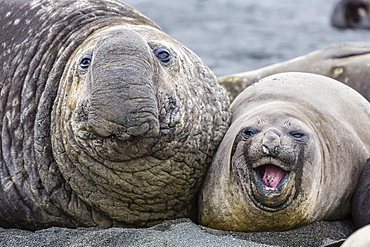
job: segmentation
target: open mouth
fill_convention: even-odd
[[[259,175],[261,181],[262,181],[264,190],[269,190],[273,191],[277,190],[278,185],[279,187],[284,183],[285,183],[287,179],[284,179],[288,173],[279,167],[271,164],[267,164],[256,168],[257,175]]]
[[[295,182],[294,184],[295,173],[289,170],[284,168],[284,166],[277,165],[270,163],[266,163],[258,166],[252,169],[250,186],[251,186],[250,194],[253,202],[259,207],[265,210],[271,211],[275,211],[280,210],[288,206],[292,200],[294,196],[295,192]]]

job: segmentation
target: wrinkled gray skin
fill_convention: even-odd
[[[275,64],[251,71],[230,75],[218,78],[219,82],[228,92],[231,101],[244,89],[263,77],[283,72],[305,72],[318,74],[330,77],[342,82],[351,87],[363,95],[366,99],[370,100],[370,73],[368,60],[370,60],[370,42],[348,42],[344,43],[338,43],[296,58]]]
[[[167,35],[150,20],[125,4],[114,0],[99,1],[95,0],[48,0],[34,1],[8,0],[0,2],[1,45],[0,102],[1,129],[0,184],[0,226],[34,229],[56,226],[70,227],[93,226],[108,227],[112,226],[139,227],[152,225],[166,219],[190,217],[194,214],[195,198],[203,176],[219,143],[227,129],[230,116],[228,99],[225,91],[217,83],[215,76],[197,56]]]
[[[341,0],[335,7],[332,13],[331,18],[331,23],[334,27],[346,29],[346,28],[365,29],[370,29],[370,1],[366,0]]]
[[[352,199],[351,212],[355,225],[359,228],[364,226],[370,224],[370,159],[368,159],[366,164],[363,170]]]

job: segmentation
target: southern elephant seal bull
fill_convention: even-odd
[[[330,77],[342,82],[358,91],[366,98],[370,101],[370,62],[370,42],[348,42],[344,43],[338,43],[296,58],[268,66],[255,70],[239,73],[218,78],[220,84],[228,91],[231,101],[244,89],[249,86],[257,80],[270,75],[285,72],[305,72],[318,74]]]
[[[233,115],[231,125],[219,147],[201,190],[199,201],[199,219],[201,224],[212,228],[236,231],[280,231],[290,229],[321,220],[334,220],[346,217],[350,211],[350,200],[363,167],[370,154],[370,103],[353,89],[333,79],[315,74],[292,72],[273,75],[260,80],[243,91],[234,101],[231,106]]]
[[[84,226],[96,226],[105,227],[116,226],[139,227],[152,225],[166,219],[191,216],[201,181],[228,126],[230,113],[227,95],[209,68],[191,51],[167,35],[150,20],[131,7],[115,0],[16,0],[1,0],[0,5],[0,20],[2,31],[0,37],[0,65],[1,114],[0,226],[33,229],[55,226],[73,227]]]
[[[332,13],[331,18],[331,22],[332,26],[339,28],[351,28],[366,29],[370,29],[370,0],[341,0],[335,7]]]

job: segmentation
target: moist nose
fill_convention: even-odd
[[[262,144],[262,152],[267,155],[273,155],[273,156],[278,154],[280,145],[280,137],[281,135],[279,130],[275,129],[270,129],[266,131],[263,137]]]

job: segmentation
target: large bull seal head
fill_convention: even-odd
[[[214,76],[195,55],[159,30],[148,27],[113,27],[100,31],[91,37],[76,51],[64,76],[66,83],[60,87],[60,96],[54,113],[53,130],[58,134],[53,139],[54,151],[60,166],[61,172],[79,198],[93,208],[103,212],[110,218],[128,225],[149,225],[162,219],[186,216],[192,216],[196,192],[212,155],[226,128],[228,119],[226,94],[218,85]],[[220,124],[220,128],[215,126],[215,117]]]

